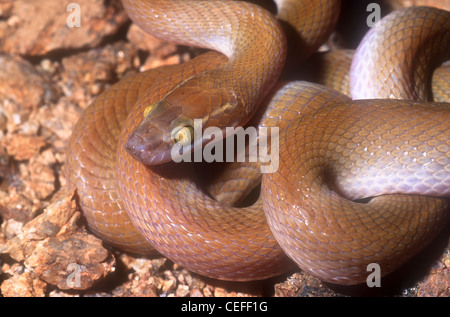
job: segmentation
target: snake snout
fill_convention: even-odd
[[[138,128],[127,139],[125,147],[128,152],[137,160],[142,163],[146,165],[154,165],[163,163],[167,162],[171,159],[170,154],[170,145],[162,141],[162,135],[157,131],[142,131]]]

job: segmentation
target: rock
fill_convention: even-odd
[[[13,219],[25,223],[32,219],[41,205],[33,201],[28,198],[22,193],[12,186],[8,192],[0,190],[0,215],[5,219]]]
[[[25,135],[13,134],[0,141],[6,149],[8,154],[18,161],[28,160],[37,155],[43,147],[47,145],[47,144],[43,138],[39,136],[31,136]]]
[[[37,276],[49,284],[55,285],[61,289],[77,289],[81,290],[90,288],[96,282],[114,270],[114,259],[108,259],[109,255],[108,251],[103,248],[100,240],[91,235],[79,233],[68,235],[62,235],[55,237],[47,238],[37,243],[34,250],[25,260],[24,264],[28,269],[32,269]]]
[[[124,42],[118,42],[111,45],[106,45],[105,48],[92,50],[69,56],[62,59],[62,64],[64,71],[62,75],[63,82],[68,84],[64,90],[67,96],[71,96],[73,91],[83,89],[94,95],[98,95],[109,84],[116,82],[118,77],[122,77],[124,73],[132,68],[137,51],[128,44]]]
[[[33,1],[17,0],[9,2],[10,6],[5,6],[3,14],[7,19],[0,20],[0,50],[8,53],[37,56],[44,55],[55,51],[76,49],[96,46],[107,36],[115,33],[128,19],[119,1],[85,0],[78,0],[75,6],[69,7],[67,2],[56,2],[52,0],[40,0],[38,5]],[[79,17],[79,27],[75,24]]]
[[[307,273],[301,272],[299,273],[295,273],[289,277],[288,277],[286,281],[275,285],[275,296],[278,297],[333,297],[340,296],[330,289],[322,282],[317,278]]]
[[[25,272],[21,274],[16,274],[6,280],[1,284],[0,289],[1,295],[5,297],[41,297],[45,296],[45,292],[47,284],[40,280],[35,278],[31,272]]]
[[[61,289],[87,289],[115,270],[115,258],[102,245],[101,240],[86,232],[78,225],[80,214],[76,206],[74,191],[56,201],[47,207],[42,214],[30,221],[19,230],[14,238],[7,240],[6,249],[2,251],[18,262],[23,261],[25,267],[33,278],[56,286]],[[22,284],[28,287],[28,293],[33,294],[32,284],[26,283],[28,279],[21,276]]]
[[[6,120],[6,127],[8,131],[14,131],[17,127],[28,119],[33,110],[36,110],[40,105],[54,101],[57,96],[57,90],[48,76],[37,71],[31,63],[17,56],[0,55],[0,112]],[[23,87],[27,87],[26,91]]]
[[[148,52],[153,58],[158,59],[164,59],[171,55],[175,54],[177,50],[177,46],[172,43],[158,39],[150,35],[134,24],[132,24],[127,34],[127,39],[139,49]]]

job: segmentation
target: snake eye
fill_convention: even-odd
[[[174,132],[172,136],[174,142],[180,146],[185,146],[191,144],[194,138],[194,130],[192,126],[184,126]]]
[[[156,103],[153,103],[149,105],[144,109],[143,115],[145,119],[153,108],[154,108],[155,104]]]

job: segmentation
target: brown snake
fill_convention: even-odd
[[[67,166],[69,187],[76,187],[82,208],[91,229],[110,244],[131,252],[148,253],[154,247],[168,258],[194,272],[219,279],[238,280],[261,279],[280,274],[290,266],[292,259],[303,269],[326,281],[342,284],[356,284],[366,281],[368,263],[379,263],[383,275],[390,273],[425,246],[447,222],[450,178],[450,111],[449,104],[394,100],[355,100],[323,86],[303,82],[279,83],[270,95],[284,64],[286,40],[278,22],[269,13],[255,5],[230,1],[177,1],[123,0],[131,19],[149,33],[177,43],[205,47],[222,53],[206,53],[184,64],[161,68],[127,77],[103,93],[84,112],[73,133],[68,150]],[[202,118],[202,129],[245,125],[256,112],[261,119],[260,126],[279,126],[279,165],[276,172],[262,175],[261,196],[251,207],[232,207],[227,199],[213,199],[221,194],[221,189],[207,193],[192,179],[197,172],[206,168],[199,163],[175,163],[170,161],[169,151],[178,140],[179,132],[192,128],[192,119]],[[414,78],[430,79],[433,68],[449,58],[450,13],[436,9],[420,8],[394,12],[388,19],[399,19],[389,29],[395,44],[380,39],[392,56],[402,56]],[[303,24],[295,27],[302,34],[315,34],[304,38],[313,52],[326,39],[336,20],[339,2],[323,0],[309,6],[310,14],[301,18]],[[406,97],[427,97],[428,83],[406,83],[406,91],[421,91]],[[379,84],[394,90],[384,97],[402,98],[401,80]],[[308,10],[301,7],[295,13],[288,3],[286,9],[279,9],[279,18],[289,20]],[[428,68],[422,67],[425,58],[436,63]],[[434,38],[431,46],[422,37],[431,34]],[[401,66],[383,65],[384,69],[400,70]],[[242,181],[224,179],[225,186]],[[417,68],[410,58],[421,62]],[[263,100],[267,108],[257,108]],[[420,48],[410,51],[411,43]],[[247,172],[251,173],[255,168],[248,165]],[[434,52],[433,58],[422,56]],[[364,79],[351,79],[360,84]],[[317,24],[324,19],[328,24]]]

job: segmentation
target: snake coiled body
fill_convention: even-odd
[[[177,263],[197,273],[216,278],[232,280],[262,279],[282,273],[294,263],[330,283],[355,284],[366,280],[368,263],[379,263],[383,275],[393,271],[427,244],[447,222],[450,178],[450,111],[448,104],[392,100],[352,100],[339,92],[316,84],[297,82],[275,85],[285,59],[285,38],[278,22],[265,11],[255,5],[225,1],[163,1],[125,0],[124,4],[133,21],[148,31],[172,41],[214,49],[222,53],[206,53],[184,64],[162,68],[126,78],[101,95],[83,114],[74,131],[68,150],[67,166],[69,185],[77,188],[81,205],[91,229],[111,244],[131,252],[146,253],[154,248]],[[193,178],[201,163],[172,163],[167,153],[175,143],[170,133],[191,124],[194,118],[201,119],[203,131],[209,127],[235,127],[258,120],[251,118],[256,114],[260,119],[257,127],[279,127],[279,166],[275,172],[262,175],[261,197],[251,207],[234,207],[225,199],[214,199],[217,193],[205,192]],[[434,61],[448,59],[450,12],[429,8],[420,8],[393,14],[399,16],[427,13],[431,20],[424,18],[423,29],[431,25],[444,35],[443,43],[431,47],[437,57],[426,57]],[[324,10],[313,14],[333,23],[323,12],[333,12],[323,4]],[[299,28],[317,30],[330,33],[331,27]],[[431,79],[431,68],[422,75]],[[311,36],[321,41],[327,36]],[[391,93],[387,97],[402,98]],[[236,181],[224,180],[229,185]]]

